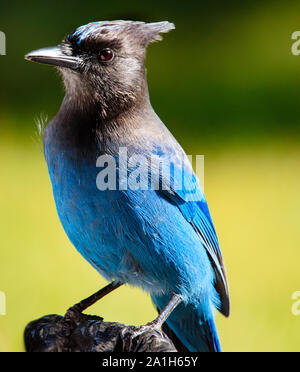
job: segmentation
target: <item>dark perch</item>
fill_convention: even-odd
[[[29,352],[175,352],[177,351],[174,345],[164,332],[153,328],[137,335],[133,334],[138,328],[134,326],[129,326],[114,322],[104,322],[102,317],[83,314],[83,311],[120,285],[113,282],[93,295],[70,308],[63,317],[59,315],[47,315],[31,322],[26,327],[24,333],[25,349]]]
[[[24,334],[26,351],[31,352],[177,352],[171,340],[161,331],[153,329],[133,338],[131,336],[136,327],[113,322],[104,322],[101,317],[81,314],[76,321],[67,321],[64,317],[57,315],[48,315],[29,323],[26,328]]]

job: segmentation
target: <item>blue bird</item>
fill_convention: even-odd
[[[206,201],[186,154],[156,114],[150,103],[144,63],[147,44],[161,39],[160,34],[172,30],[175,26],[168,22],[149,23],[129,21],[105,21],[90,23],[80,27],[67,37],[56,47],[40,49],[25,55],[27,60],[56,66],[62,75],[66,92],[60,110],[47,126],[44,132],[44,149],[58,214],[63,227],[71,242],[86,260],[106,279],[114,282],[109,289],[114,289],[122,283],[138,286],[149,292],[160,316],[146,326],[161,327],[173,341],[178,350],[199,351],[221,351],[214,320],[215,308],[228,317],[230,309],[228,288],[224,264],[217,237]]]

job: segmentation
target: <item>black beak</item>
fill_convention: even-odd
[[[69,68],[75,70],[79,67],[82,61],[79,57],[69,56],[64,54],[60,46],[45,48],[33,51],[25,55],[25,59],[29,61],[37,62],[37,63],[53,65],[59,67],[64,67]]]

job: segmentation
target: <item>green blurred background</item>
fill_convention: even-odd
[[[42,116],[53,117],[57,111],[63,96],[62,84],[57,73],[51,68],[24,62],[23,54],[39,47],[55,45],[68,33],[80,25],[96,20],[129,19],[152,21],[168,20],[175,23],[177,29],[166,36],[163,42],[150,46],[147,57],[148,78],[152,104],[165,123],[179,140],[188,154],[205,154],[205,191],[226,262],[231,293],[232,311],[229,320],[217,315],[217,324],[224,351],[299,351],[300,316],[291,314],[292,293],[299,289],[300,203],[300,189],[300,58],[291,54],[291,34],[300,28],[300,1],[230,1],[203,0],[186,2],[168,1],[85,1],[72,0],[62,2],[2,2],[0,13],[0,30],[7,34],[7,56],[0,56],[0,157],[2,165],[0,176],[0,234],[1,238],[0,261],[0,290],[6,293],[7,314],[0,317],[0,351],[23,351],[23,328],[31,320],[49,313],[64,313],[69,306],[100,288],[105,282],[81,257],[70,244],[60,225],[55,208],[41,144],[36,135],[36,120]],[[149,296],[137,289],[124,286],[87,311],[111,320],[139,325],[150,320],[156,315]]]

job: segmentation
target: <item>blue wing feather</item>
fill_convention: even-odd
[[[184,167],[179,171],[173,163],[174,170],[170,178],[170,186],[168,190],[159,190],[160,194],[178,207],[185,219],[191,224],[208,253],[214,269],[216,278],[215,287],[220,297],[220,311],[224,316],[229,316],[230,310],[229,292],[228,287],[225,267],[217,236],[210,214],[204,194],[193,171]],[[179,184],[183,186],[176,190],[174,186]],[[178,177],[183,177],[184,181],[178,180]]]

